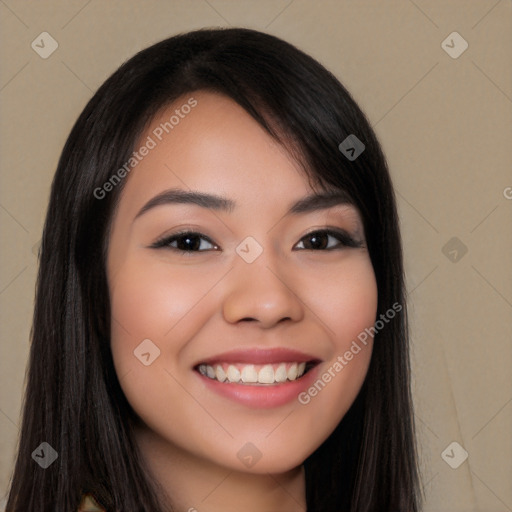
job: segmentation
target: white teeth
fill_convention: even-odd
[[[276,382],[285,382],[287,379],[287,374],[286,367],[285,363],[281,363],[278,367],[274,373],[274,378]]]
[[[234,382],[236,383],[240,381],[241,374],[239,370],[234,366],[233,365],[229,365],[227,372],[227,377],[230,382]]]
[[[274,381],[274,371],[272,365],[268,364],[270,365],[266,365],[259,371],[258,378],[258,382],[264,384],[272,384]]]
[[[217,365],[215,374],[218,381],[223,382],[226,380],[226,374],[223,369],[221,365]]]
[[[297,367],[297,363],[293,363],[289,369],[288,368],[287,376],[289,380],[295,380],[297,377],[297,372],[298,374]]]
[[[216,375],[215,369],[211,366],[207,365],[206,368],[206,372],[208,377],[214,379]]]
[[[242,382],[247,383],[253,383],[258,382],[258,374],[255,369],[254,365],[248,365],[243,368],[243,369],[241,373],[241,378]]]
[[[301,377],[305,372],[306,366],[306,362],[296,363],[283,363],[276,364],[268,364],[264,365],[244,364],[216,364],[215,367],[207,364],[200,364],[198,370],[201,374],[215,380],[222,382],[252,384],[272,384],[295,380]]]

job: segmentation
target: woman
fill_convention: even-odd
[[[162,41],[132,57],[103,84],[81,114],[66,143],[54,179],[41,248],[29,370],[19,450],[7,507],[7,511],[86,510],[92,504],[106,511],[227,511],[419,511],[420,497],[409,374],[408,338],[400,237],[394,195],[384,155],[368,121],[344,87],[314,59],[276,37],[243,28],[193,31]]]

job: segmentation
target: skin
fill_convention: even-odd
[[[136,441],[155,479],[163,485],[177,511],[215,512],[276,510],[287,512],[306,510],[303,462],[329,436],[354,401],[366,375],[372,351],[373,339],[305,406],[296,400],[270,409],[251,408],[208,390],[192,367],[201,360],[232,349],[282,347],[296,349],[321,359],[319,375],[327,371],[364,329],[374,325],[377,308],[377,286],[367,248],[310,249],[308,233],[328,226],[343,229],[364,244],[364,231],[360,215],[353,206],[344,205],[293,216],[284,214],[291,203],[314,192],[297,162],[238,105],[224,96],[199,91],[180,99],[157,116],[140,139],[140,143],[192,96],[199,102],[128,175],[111,227],[107,261],[107,272],[112,312],[111,346],[116,370],[126,397],[141,420],[136,430]],[[237,203],[233,212],[217,211],[195,205],[167,204],[157,206],[134,219],[141,208],[154,196],[171,187],[223,195]],[[201,232],[216,244],[201,239],[200,251],[181,254],[169,248],[149,248],[155,241],[182,228]],[[249,235],[264,248],[260,256],[249,265],[234,249]],[[149,339],[160,349],[160,356],[146,367],[133,353],[144,339]],[[249,441],[262,453],[260,460],[248,469],[236,454]],[[339,244],[337,238],[324,238],[329,247]]]

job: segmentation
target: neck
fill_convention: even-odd
[[[170,443],[146,428],[136,427],[135,432],[135,439],[142,455],[152,475],[165,491],[174,512],[250,512],[272,511],[287,512],[306,512],[305,487],[305,476],[303,466],[299,466],[284,473],[248,473],[217,465],[212,461],[198,457]]]

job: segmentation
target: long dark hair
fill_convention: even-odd
[[[110,351],[110,308],[105,263],[110,224],[124,181],[99,200],[94,191],[102,187],[129,158],[140,135],[156,113],[181,96],[200,90],[219,92],[235,100],[298,160],[311,180],[327,189],[344,189],[362,215],[369,252],[378,284],[378,319],[397,303],[403,309],[375,335],[373,352],[366,379],[354,403],[330,437],[305,461],[307,512],[418,512],[421,499],[411,393],[407,317],[404,288],[402,253],[395,199],[385,157],[366,117],[341,83],[316,60],[276,37],[251,29],[202,29],[169,38],[142,51],[122,65],[98,90],[77,120],[64,147],[53,182],[42,241],[21,434],[7,506],[8,512],[76,511],[82,494],[90,491],[107,511],[163,511],[160,491],[138,451],[131,428],[136,417],[122,391]],[[44,441],[58,452],[57,460],[45,470],[33,461],[32,452]],[[348,159],[337,146],[353,133],[366,147],[356,160]]]

